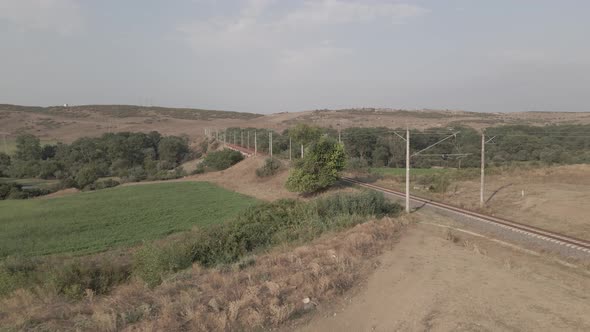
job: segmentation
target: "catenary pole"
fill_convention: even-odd
[[[481,169],[480,190],[480,207],[484,207],[484,197],[485,175],[485,132],[482,131],[481,144]]]
[[[273,150],[272,147],[272,131],[270,131],[269,134],[269,150],[270,158],[272,159]]]
[[[406,195],[405,199],[406,207],[406,213],[410,213],[410,133],[409,128],[407,128],[406,135]]]

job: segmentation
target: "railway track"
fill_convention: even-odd
[[[441,210],[472,219],[511,231],[519,234],[525,236],[548,242],[553,245],[560,246],[587,254],[590,254],[590,242],[543,229],[504,219],[467,210],[451,205],[411,195],[411,202]],[[350,178],[344,177],[344,181],[363,187],[378,191],[401,198],[405,198],[405,193],[371,184]]]
[[[557,233],[543,229],[509,220],[472,211],[464,209],[451,205],[412,195],[410,201],[422,206],[427,206],[456,216],[460,216],[468,219],[472,221],[475,220],[488,225],[493,228],[507,230],[519,236],[531,238],[540,241],[544,242],[553,248],[557,248],[566,254],[570,254],[572,251],[585,256],[590,256],[590,242],[585,240],[580,239]],[[347,177],[342,177],[343,181],[400,198],[405,198],[405,193],[375,185]],[[253,150],[233,145],[227,144],[228,148],[241,152],[247,155],[253,155]]]

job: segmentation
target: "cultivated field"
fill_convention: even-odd
[[[184,183],[165,183],[137,186],[119,187],[92,192],[86,192],[68,196],[49,199],[10,200],[0,201],[0,258],[10,255],[32,256],[54,254],[86,254],[134,244],[159,238],[172,233],[221,222],[235,216],[242,210],[256,203],[255,199],[225,190],[205,182],[186,182]]]

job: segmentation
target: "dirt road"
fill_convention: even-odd
[[[344,304],[320,307],[319,314],[300,331],[501,331],[590,331],[590,277],[587,270],[568,268],[546,259],[519,252],[488,241],[457,232],[456,241],[449,240],[445,229],[427,225],[419,225],[407,232],[393,250],[385,254],[381,259],[382,265],[369,279],[365,288]]]

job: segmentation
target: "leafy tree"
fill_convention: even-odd
[[[328,137],[323,137],[317,143],[313,143],[308,149],[308,151],[304,158],[296,162],[294,168],[287,181],[286,185],[288,190],[303,193],[311,193],[326,188],[336,182],[339,178],[339,173],[344,169],[345,163],[345,155],[343,146],[333,139]]]
[[[55,157],[57,147],[55,145],[51,145],[48,144],[44,145],[41,151],[41,159],[43,160],[47,160]]]
[[[317,141],[321,136],[322,132],[319,127],[313,127],[303,123],[299,123],[292,129],[289,132],[290,137],[296,142],[305,146],[307,146],[313,142]]]
[[[58,174],[58,172],[63,171],[62,166],[60,163],[54,160],[43,160],[39,162],[39,172],[37,176],[43,179],[48,179],[57,178],[56,174]]]
[[[83,188],[93,183],[99,178],[98,173],[97,167],[92,164],[83,166],[76,174],[75,179],[78,188]]]
[[[39,138],[31,134],[20,134],[16,139],[16,151],[13,157],[18,160],[25,161],[37,160],[41,159],[41,147]]]
[[[31,160],[25,161],[17,159],[13,159],[11,163],[9,171],[9,177],[20,178],[36,177],[39,173],[39,161],[35,160]]]
[[[4,176],[8,176],[9,169],[11,164],[11,159],[9,155],[5,153],[1,152],[0,153],[0,177]]]
[[[175,166],[182,161],[184,157],[189,153],[189,149],[187,141],[179,137],[169,136],[161,139],[158,146],[158,150],[160,158],[160,160],[168,161],[171,164]]]

